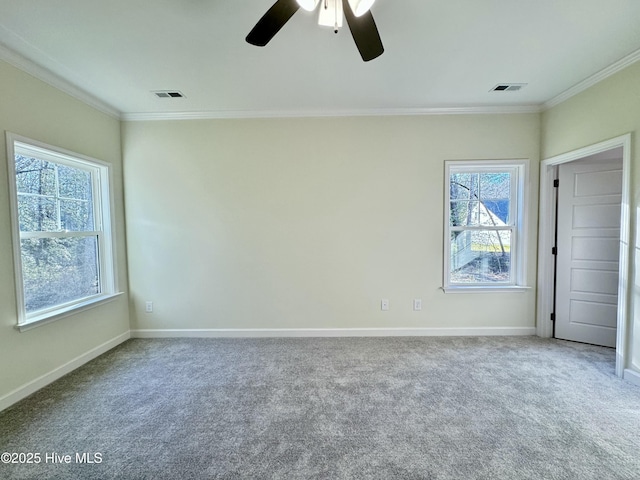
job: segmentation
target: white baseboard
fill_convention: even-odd
[[[132,337],[128,331],[102,344],[37,378],[10,392],[0,398],[0,411],[5,409],[74,370]]]
[[[263,338],[286,337],[363,337],[406,336],[526,336],[535,335],[536,331],[535,327],[481,327],[479,328],[356,328],[316,329],[312,328],[296,329],[146,329],[130,330],[132,338],[232,338]]]
[[[640,386],[640,373],[629,369],[625,369],[624,372],[623,378],[628,381],[636,385]]]

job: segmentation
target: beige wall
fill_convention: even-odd
[[[113,170],[119,285],[122,291],[127,292],[127,279],[124,234],[123,197],[120,141],[120,124],[118,120],[97,111],[0,60],[0,84],[4,93],[0,99],[0,363],[0,401],[11,392],[63,366],[74,359],[129,330],[128,302],[126,294],[112,302],[34,329],[21,333],[15,329],[17,317],[8,189],[6,150],[4,131],[8,131],[109,162],[113,165]]]
[[[627,347],[631,354],[627,367],[640,372],[640,242],[638,238],[638,220],[640,213],[640,151],[636,144],[640,130],[640,62],[631,66],[574,97],[545,112],[542,117],[542,159],[547,158],[632,132],[631,167],[631,227],[630,231],[632,242],[631,277],[628,281],[631,294],[629,311],[631,316],[629,322],[632,334]]]
[[[506,115],[233,120],[124,122],[123,132],[132,329],[393,328],[450,327],[533,327],[535,323],[535,288],[526,293],[444,294],[440,289],[442,283],[444,159],[530,159],[527,284],[535,286],[538,166],[539,162],[539,114]],[[412,312],[412,298],[423,298],[423,311]],[[390,311],[380,312],[380,299],[390,299]],[[154,301],[154,314],[144,313],[144,301]]]

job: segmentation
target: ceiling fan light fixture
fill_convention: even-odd
[[[344,21],[348,24],[351,35],[363,61],[367,62],[380,56],[384,51],[380,36],[371,12],[367,11],[357,18],[352,8],[355,7],[358,12],[369,8],[374,0],[361,0],[357,3],[353,0],[322,0],[322,7],[319,16],[319,25],[333,26],[334,33],[338,33]],[[246,37],[247,43],[260,47],[266,46],[271,40],[304,4],[307,8],[312,8],[321,2],[317,0],[277,0],[259,20]]]
[[[320,0],[296,0],[300,7],[308,11],[313,11],[317,6]]]
[[[320,9],[319,14],[318,25],[332,27],[336,30],[343,27],[343,6],[341,0],[323,0],[323,3]]]
[[[362,16],[364,14],[369,11],[375,0],[347,0],[350,6],[352,11],[356,17]]]

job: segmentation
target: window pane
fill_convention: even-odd
[[[500,173],[482,173],[479,180],[480,184],[479,191],[480,189],[480,195],[482,200],[489,199],[509,199],[511,195],[510,188],[511,190],[511,174],[508,172],[502,172]]]
[[[452,173],[450,176],[450,199],[455,200],[468,200],[470,197],[471,186],[472,180],[472,174],[466,173]]]
[[[477,200],[479,197],[479,173],[450,173],[450,195],[452,199],[466,199]]]
[[[58,165],[58,171],[59,193],[61,197],[75,199],[92,201],[92,191],[91,174],[86,171],[62,165]]]
[[[18,195],[18,205],[20,232],[29,232],[58,231],[57,212],[55,199],[49,197],[45,197],[34,195]]]
[[[506,225],[510,225],[510,201],[508,200],[486,200],[481,204],[483,205],[481,217],[482,225],[502,226]]]
[[[450,249],[451,255],[450,264],[451,268],[450,277],[451,283],[465,284],[484,283],[510,283],[511,279],[510,270],[510,253],[511,231],[479,230],[470,231],[452,232]]]
[[[60,203],[61,229],[65,231],[94,231],[94,225],[92,208],[92,204],[86,201],[70,200],[61,200]]]
[[[479,225],[479,220],[478,216],[479,212],[478,205],[480,204],[476,201],[456,201],[450,203],[450,226],[475,226]]]
[[[56,190],[55,183],[55,174],[54,165],[45,161],[20,155],[15,155],[16,181],[17,189],[18,193],[27,193],[43,195],[55,195]]]
[[[26,239],[21,240],[21,248],[25,302],[25,306],[28,313],[68,302],[99,293],[97,236],[83,237]]]

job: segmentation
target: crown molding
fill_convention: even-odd
[[[90,106],[106,114],[115,118],[120,119],[121,115],[119,111],[115,109],[103,101],[71,83],[49,70],[39,65],[4,45],[0,43],[0,59],[26,73],[73,97]]]
[[[262,111],[258,110],[236,111],[207,111],[193,112],[125,113],[120,116],[123,121],[147,121],[180,120],[236,119],[281,118],[334,117],[381,116],[416,116],[439,115],[462,115],[538,113],[542,111],[540,105],[510,105],[506,106],[489,106],[402,108],[378,109],[332,110],[319,111],[313,110],[282,110]]]
[[[542,111],[541,105],[494,105],[472,106],[437,107],[397,108],[341,110],[228,110],[181,112],[156,112],[122,113],[112,107],[106,103],[47,69],[0,43],[0,59],[102,112],[124,121],[198,120],[219,119],[293,118],[324,117],[388,116],[466,115],[537,113]]]
[[[299,118],[320,117],[394,116],[468,115],[539,113],[554,107],[624,69],[640,60],[640,49],[635,51],[542,104],[465,106],[433,107],[333,110],[225,110],[182,112],[144,112],[122,113],[102,100],[47,69],[0,43],[0,60],[4,61],[61,91],[106,114],[124,121],[198,120],[213,119]]]
[[[558,95],[543,103],[542,110],[547,110],[555,106],[584,91],[611,76],[640,60],[640,48],[602,70],[580,82]]]

